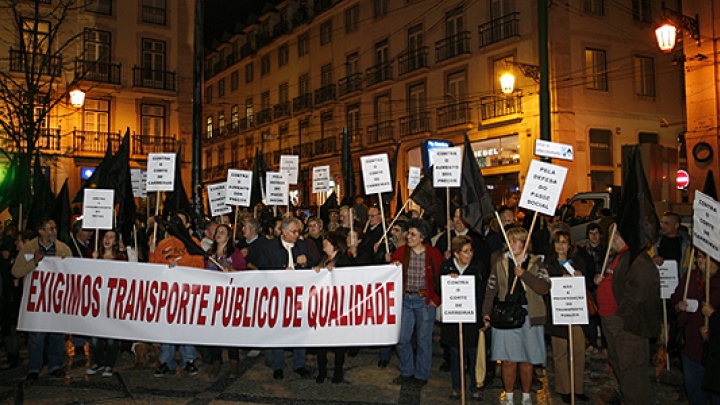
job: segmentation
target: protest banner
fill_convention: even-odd
[[[228,273],[155,264],[101,261],[87,259],[46,257],[26,278],[18,328],[23,331],[67,333],[138,341],[165,342],[193,345],[263,347],[316,347],[364,345],[390,345],[397,343],[400,327],[402,295],[402,274],[399,266],[391,265],[345,268],[337,268],[330,272],[271,270],[234,272]]]
[[[228,171],[226,191],[226,199],[225,203],[229,205],[249,207],[250,203],[252,184],[252,171],[245,170],[229,169]]]
[[[560,166],[547,163],[536,160],[532,160],[526,179],[519,203],[520,207],[541,213],[550,216],[554,216],[567,174],[567,168]]]
[[[84,189],[83,212],[83,228],[88,229],[113,229],[114,207],[114,190],[110,189]]]
[[[363,181],[365,189],[365,193],[369,195],[373,194],[393,191],[389,165],[388,154],[378,154],[365,156],[360,158],[363,175]]]
[[[280,155],[280,162],[279,171],[287,176],[286,178],[289,185],[297,185],[299,170],[299,156],[295,155]]]
[[[289,201],[289,186],[284,173],[278,172],[266,172],[266,201],[267,205],[277,206],[278,205],[288,205]]]
[[[214,217],[222,215],[226,215],[232,213],[232,208],[228,205],[226,205],[226,182],[208,185],[208,198],[211,212],[211,216]]]

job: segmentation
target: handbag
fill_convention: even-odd
[[[500,329],[516,329],[522,327],[528,314],[528,312],[520,303],[517,296],[512,296],[517,280],[517,275],[511,289],[511,290],[506,296],[505,301],[499,301],[494,304],[490,316],[490,323],[493,328]]]
[[[598,312],[598,307],[596,302],[593,296],[590,291],[586,289],[586,296],[587,304],[588,316],[595,316]]]
[[[685,344],[685,329],[686,325],[685,323],[681,324],[678,322],[671,322],[669,329],[668,336],[668,341],[666,342],[666,346],[668,353],[673,354],[677,354],[684,348]]]

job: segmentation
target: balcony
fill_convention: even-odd
[[[133,86],[160,90],[175,91],[176,89],[176,73],[162,70],[148,69],[137,67],[133,67]]]
[[[304,6],[300,6],[297,11],[295,11],[292,15],[292,26],[296,26],[305,22],[309,20],[309,15],[307,10]]]
[[[470,111],[469,102],[463,101],[464,102],[453,103],[437,109],[437,125],[438,129],[448,128],[453,126],[469,124],[470,122]]]
[[[416,49],[409,49],[404,51],[398,56],[399,64],[399,75],[403,75],[420,69],[428,67],[428,46],[424,46]]]
[[[109,139],[110,141],[112,150],[114,154],[118,149],[121,141],[121,137],[120,133],[88,131],[74,129],[72,133],[73,139],[73,149],[75,156],[102,157],[106,150]]]
[[[271,108],[265,108],[257,113],[256,118],[256,124],[259,125],[263,125],[271,122],[272,120],[273,109]]]
[[[278,37],[285,34],[289,32],[289,23],[286,21],[280,21],[280,22],[274,25],[272,30],[273,32],[273,37]]]
[[[314,142],[314,154],[317,155],[331,154],[337,152],[337,138],[333,137],[328,138],[320,139]]]
[[[240,59],[242,59],[248,56],[250,56],[256,53],[256,49],[254,48],[250,42],[248,42],[240,46]]]
[[[343,96],[353,92],[362,90],[362,75],[359,73],[355,73],[348,76],[341,78],[338,83],[339,90],[339,96]]]
[[[10,49],[10,72],[29,72],[31,71],[40,74],[52,76],[60,76],[62,69],[62,60],[61,56],[56,56],[43,53],[22,52],[17,50]]]
[[[349,136],[351,146],[356,146],[361,144],[362,138],[362,129],[360,128],[347,128],[348,134],[348,138]]]
[[[430,131],[430,111],[422,111],[406,116],[400,118],[400,133],[402,137],[428,132]]]
[[[384,62],[374,66],[366,70],[366,77],[369,82],[369,85],[372,85],[380,83],[384,81],[391,80],[393,79],[392,72],[392,62]]]
[[[265,32],[258,32],[255,37],[256,48],[259,49],[268,44],[272,41],[272,39],[269,33]]]
[[[209,181],[212,179],[213,169],[212,167],[207,167],[202,169],[202,180],[205,181]]]
[[[312,93],[306,93],[294,98],[293,101],[293,113],[298,113],[307,110],[311,109],[313,105],[312,100]]]
[[[490,45],[515,36],[519,36],[519,12],[515,12],[490,21],[479,26],[478,29],[480,48]]]
[[[145,156],[151,153],[174,153],[177,149],[177,141],[174,137],[155,135],[133,135],[131,138],[132,142],[131,147],[132,156]]]
[[[247,117],[245,117],[240,119],[239,124],[239,131],[242,132],[246,131],[254,127],[254,117],[255,116],[251,115]]]
[[[240,122],[238,121],[234,121],[236,122],[232,122],[228,123],[226,127],[228,136],[231,136],[239,134]]]
[[[74,72],[75,76],[75,80],[84,80],[102,83],[117,84],[121,84],[121,65],[109,63],[93,61],[77,60],[76,59]]]
[[[291,106],[289,101],[286,101],[275,105],[273,109],[273,116],[276,120],[277,119],[285,117],[289,117],[291,113]]]
[[[316,0],[314,3],[314,14],[318,14],[327,9],[332,5],[332,1],[330,0]]]
[[[522,113],[522,105],[521,101],[522,97],[522,93],[517,93],[509,96],[500,96],[482,97],[480,101],[481,117],[482,121],[511,116]]]
[[[436,42],[436,62],[441,62],[458,56],[462,54],[468,54],[470,51],[469,41],[470,42],[470,31],[465,31],[455,35],[444,39],[440,41]]]
[[[60,128],[38,128],[37,131],[39,132],[36,136],[35,148],[47,152],[60,152]],[[0,147],[8,152],[13,151],[17,151],[17,145],[9,134],[3,130],[0,133]],[[27,148],[27,139],[23,136],[20,143],[21,149],[26,150]],[[18,133],[23,130],[19,129],[15,129]]]
[[[292,154],[297,155],[302,159],[306,159],[312,158],[313,154],[313,142],[306,142],[299,145],[295,145],[292,149]]]
[[[374,143],[393,140],[394,138],[393,134],[394,132],[394,120],[384,120],[386,121],[377,122],[376,124],[368,126],[368,140],[370,143]]]
[[[315,104],[318,105],[326,102],[331,101],[336,99],[336,84],[329,84],[324,86],[323,86],[316,90],[314,95],[315,97]]]

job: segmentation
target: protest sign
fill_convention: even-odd
[[[147,180],[146,191],[174,191],[174,179],[176,160],[176,155],[172,153],[152,153],[148,155],[147,168]]]
[[[113,229],[114,207],[114,190],[110,189],[84,189],[83,214],[83,228],[88,229]]]
[[[567,173],[567,168],[543,162],[536,160],[532,160],[518,206],[547,215],[554,216]]]
[[[419,183],[421,179],[421,171],[420,167],[411,166],[409,167],[408,182],[408,188],[409,190],[413,190],[416,188]]]
[[[147,198],[146,182],[147,184],[147,172],[143,170],[131,168],[130,170],[131,174],[131,180],[133,192],[133,197],[142,198]]]
[[[693,244],[699,249],[705,252],[715,259],[720,261],[720,203],[700,191],[696,191],[693,206],[694,210],[693,233]]]
[[[280,164],[279,171],[285,174],[287,181],[289,185],[296,185],[298,180],[299,166],[299,157],[296,155],[280,155]]]
[[[441,276],[442,316],[442,322],[447,323],[474,323],[477,321],[475,287],[475,276],[458,276],[456,279],[449,276]]]
[[[226,199],[226,183],[222,182],[224,183],[219,183],[208,186],[208,196],[210,208],[211,216],[215,217],[216,216],[224,215],[232,213],[232,208],[225,203]]]
[[[670,299],[671,296],[679,283],[678,264],[676,260],[665,260],[661,266],[658,266],[660,277],[661,299]]]
[[[433,187],[460,187],[461,183],[462,165],[462,147],[450,147],[448,148],[434,149],[430,151],[433,163]]]
[[[226,199],[225,204],[231,205],[248,207],[250,204],[252,185],[252,171],[232,169],[229,169],[226,185]]]
[[[319,166],[313,167],[312,188],[312,193],[322,193],[330,191],[330,166]]]
[[[551,280],[550,298],[554,325],[580,325],[588,323],[588,316],[586,296],[585,277],[553,277]]]
[[[267,205],[282,205],[280,206],[288,205],[289,197],[289,186],[284,173],[278,172],[267,172],[266,181],[266,201]]]
[[[393,191],[388,158],[387,154],[377,154],[361,157],[361,163],[363,175],[363,180],[365,191],[367,195]]]

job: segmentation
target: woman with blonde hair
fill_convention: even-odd
[[[486,289],[482,311],[485,324],[491,326],[490,315],[496,297],[501,301],[510,301],[519,302],[527,311],[523,325],[515,329],[492,329],[491,357],[493,361],[502,361],[501,368],[505,397],[501,405],[513,405],[513,391],[519,367],[522,392],[522,405],[532,405],[532,400],[530,396],[534,364],[544,364],[547,357],[544,339],[544,326],[546,318],[546,309],[543,298],[549,291],[550,283],[547,271],[540,258],[527,252],[526,244],[528,233],[524,228],[514,227],[507,230],[508,252],[494,256],[491,265],[491,272]]]

